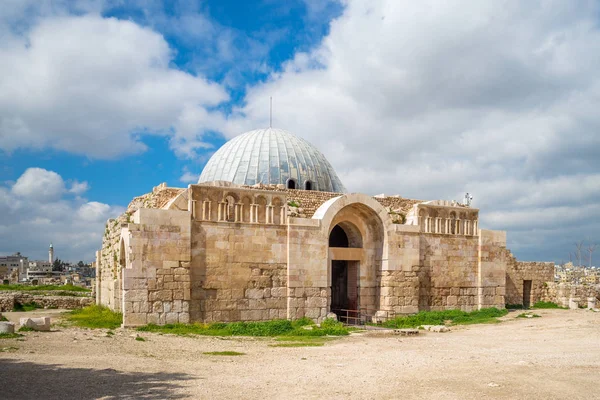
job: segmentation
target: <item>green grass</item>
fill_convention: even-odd
[[[103,306],[93,305],[80,309],[71,311],[66,314],[67,321],[76,326],[88,328],[101,329],[114,329],[120,327],[124,318],[121,313],[114,312]]]
[[[285,320],[276,320],[260,322],[244,322],[222,323],[202,324],[198,323],[192,324],[172,324],[160,325],[150,324],[136,329],[139,331],[164,333],[180,335],[234,336],[244,336],[267,337],[284,336],[305,337],[340,336],[349,335],[349,330],[340,323],[332,319],[326,320],[318,327],[308,317],[293,321]]]
[[[238,356],[245,355],[245,353],[233,351],[214,351],[212,352],[204,352],[203,354],[207,355],[220,356]]]
[[[0,333],[0,339],[10,339],[22,337],[23,335],[16,333]]]
[[[553,302],[549,302],[537,301],[533,306],[533,308],[540,309],[567,309],[564,307],[562,307],[557,304]]]
[[[146,340],[145,338],[138,336],[134,339],[137,341],[145,342]]]
[[[23,326],[18,329],[19,332],[32,332],[36,330],[32,328],[27,326]]]
[[[15,312],[26,312],[35,310],[43,307],[34,302],[30,302],[32,303],[15,303],[13,310]]]
[[[288,348],[309,347],[320,347],[324,345],[324,342],[320,342],[314,341],[316,342],[291,342],[272,344],[268,346],[271,347],[280,347]]]
[[[522,305],[524,304],[507,304],[506,303],[505,308],[510,310],[511,309],[522,309],[526,308]]]
[[[34,286],[30,285],[12,284],[0,284],[0,291],[9,291],[7,290],[16,291],[54,291],[77,292],[91,292],[91,289],[81,287],[72,285],[38,285]]]
[[[0,316],[0,322],[7,321],[9,320],[5,317],[3,316],[2,316]]]
[[[10,346],[8,347],[4,347],[0,348],[0,352],[6,352],[17,351],[18,349],[18,347]]]
[[[505,309],[489,308],[485,308],[477,311],[467,312],[456,310],[437,311],[421,312],[415,315],[403,316],[392,319],[382,325],[389,328],[415,328],[424,325],[444,325],[448,320],[453,325],[477,324],[484,323],[491,323],[498,322],[497,318],[504,316],[509,312]]]
[[[525,313],[521,313],[515,318],[537,318],[541,317],[541,316],[537,314]]]

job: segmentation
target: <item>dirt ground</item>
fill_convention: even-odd
[[[516,319],[518,312],[512,312],[499,324],[454,327],[449,333],[421,333],[415,337],[407,337],[360,334],[328,342],[322,347],[281,348],[268,346],[275,343],[274,339],[190,337],[140,333],[145,341],[134,340],[135,331],[117,329],[114,336],[106,336],[106,330],[90,330],[57,327],[52,333],[26,332],[21,339],[0,339],[0,399],[87,399],[140,398],[144,399],[187,398],[202,399],[225,398],[261,399],[282,398],[307,399],[533,399],[600,399],[600,313],[583,310],[535,310],[542,318]],[[238,351],[246,354],[235,357],[205,355],[211,351]],[[9,319],[17,321],[21,313],[4,313]]]

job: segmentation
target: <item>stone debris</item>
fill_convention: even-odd
[[[21,327],[27,327],[32,329],[36,331],[50,331],[51,319],[50,317],[41,317],[37,318],[20,318],[20,323]]]
[[[11,334],[15,332],[15,324],[11,322],[2,321],[1,323],[0,321],[0,333],[2,333]]]
[[[393,333],[398,335],[398,334],[402,336],[414,336],[419,334],[419,330],[417,329],[395,329]]]
[[[427,331],[439,333],[448,332],[451,330],[449,328],[443,325],[423,325],[422,328]]]

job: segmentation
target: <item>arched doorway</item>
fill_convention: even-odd
[[[345,206],[338,210],[329,221],[328,250],[328,263],[329,267],[328,282],[330,291],[329,304],[329,311],[336,313],[341,320],[346,320],[350,323],[362,323],[379,310],[380,304],[380,283],[383,259],[384,243],[386,239],[383,221],[375,210],[366,204],[356,202]]]
[[[351,319],[358,317],[359,301],[359,275],[360,259],[359,252],[345,251],[341,249],[357,249],[362,248],[362,236],[358,228],[350,222],[342,222],[334,226],[329,235],[329,248],[333,249],[331,263],[331,294],[330,311],[336,314],[340,320],[345,320],[350,323],[355,322]]]

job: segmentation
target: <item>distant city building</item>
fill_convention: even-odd
[[[3,279],[9,279],[15,270],[19,271],[18,272],[18,279],[20,280],[25,277],[28,264],[28,257],[24,256],[19,252],[12,255],[0,257],[0,277]]]

